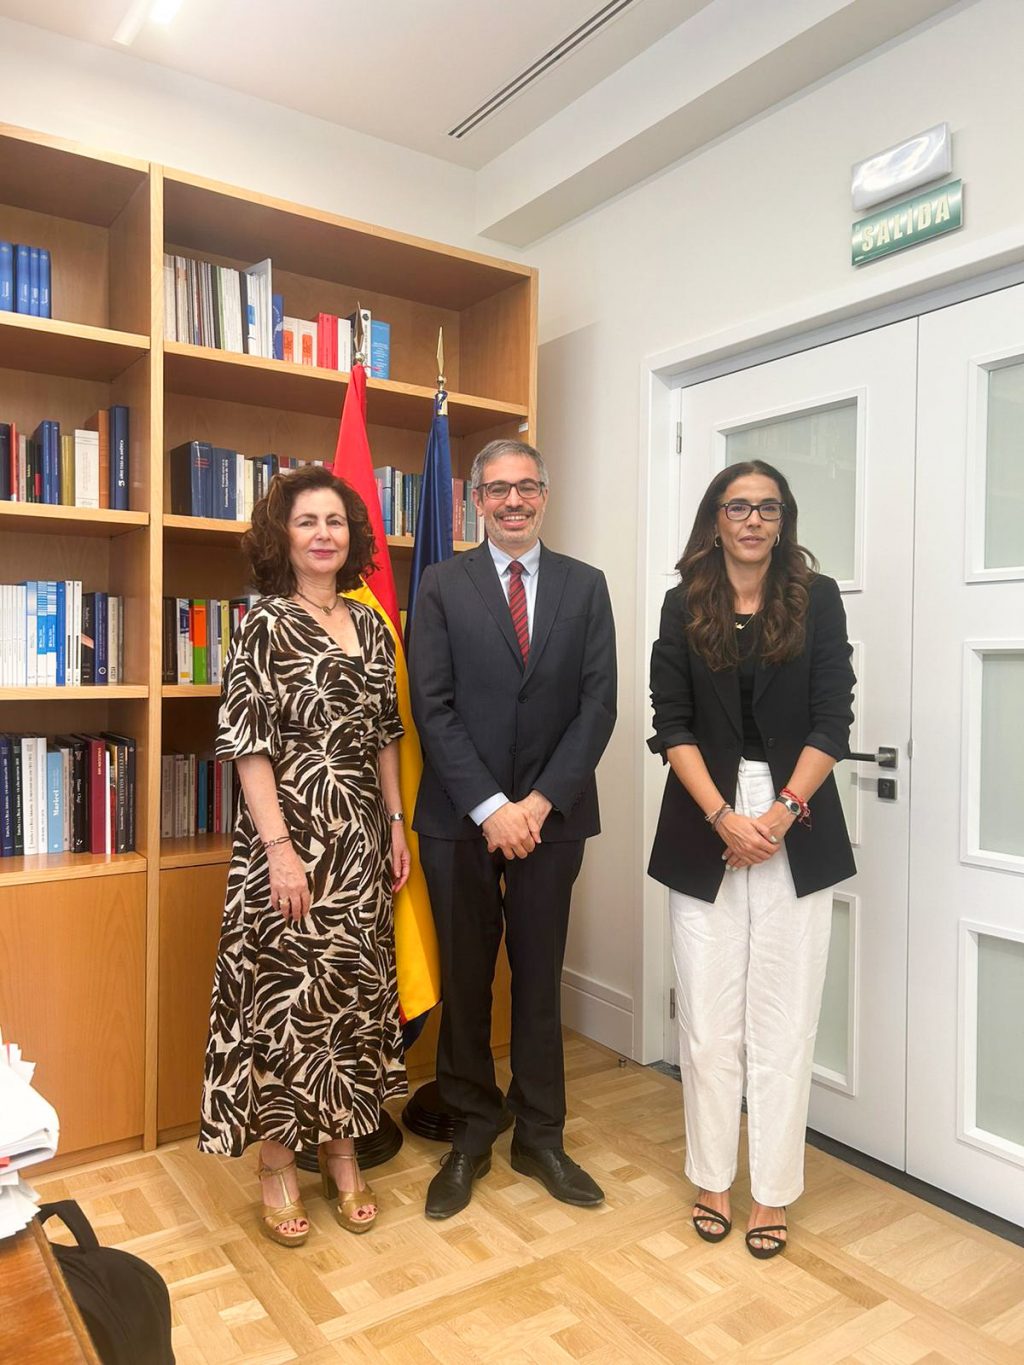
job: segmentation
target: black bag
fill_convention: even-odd
[[[168,1290],[161,1276],[141,1259],[125,1251],[101,1246],[86,1216],[76,1201],[67,1200],[42,1205],[37,1212],[41,1224],[53,1216],[59,1217],[77,1240],[74,1247],[51,1243],[51,1248],[103,1365],[175,1365],[171,1342],[171,1311]]]

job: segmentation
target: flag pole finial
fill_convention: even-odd
[[[444,357],[443,334],[443,327],[439,327],[438,343],[437,350],[437,386],[440,391],[446,388],[446,377],[444,373]]]
[[[354,361],[365,365],[367,358],[367,345],[368,339],[365,333],[361,303],[357,300],[355,317],[353,329]]]

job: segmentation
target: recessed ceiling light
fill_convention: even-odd
[[[133,0],[113,36],[113,41],[124,46],[129,46],[134,42],[144,23],[148,21],[165,26],[171,22],[180,8],[182,0]]]

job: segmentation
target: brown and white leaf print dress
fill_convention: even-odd
[[[255,1140],[272,1139],[290,1148],[311,1147],[330,1138],[362,1135],[377,1129],[381,1101],[406,1091],[395,973],[389,829],[378,780],[378,750],[403,733],[397,710],[393,641],[373,609],[349,602],[362,657],[349,657],[304,609],[284,598],[266,597],[249,610],[227,662],[215,750],[221,759],[263,753],[271,758],[285,824],[310,879],[311,912],[298,923],[286,922],[270,904],[268,862],[243,796],[240,800],[213,991],[199,1142],[202,1151],[237,1156]]]

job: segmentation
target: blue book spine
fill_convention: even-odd
[[[11,740],[6,736],[0,735],[0,856],[7,857],[12,856],[14,851],[13,778],[11,754]]]
[[[45,581],[36,581],[36,624],[37,630],[36,639],[37,685],[45,685],[47,680],[47,585]]]
[[[116,510],[129,510],[129,408],[124,405],[112,405],[109,411],[110,425],[110,508]]]
[[[212,451],[213,475],[213,516],[218,519],[234,520],[236,499],[236,452],[224,448],[214,447]]]
[[[64,806],[63,793],[63,770],[62,755],[60,749],[48,749],[46,755],[46,801],[47,853],[59,853],[63,851]]]
[[[39,316],[47,318],[51,317],[51,258],[49,250],[40,248]]]
[[[13,244],[8,241],[0,241],[0,311],[15,311],[14,266],[14,251]]]
[[[283,360],[284,308],[283,294],[272,294],[273,341],[273,357],[278,360]]]
[[[214,516],[213,446],[206,442],[195,442],[193,482],[193,499],[195,499],[196,487],[196,480],[198,480],[199,501],[195,514],[209,518]]]
[[[100,685],[107,685],[109,681],[108,656],[108,595],[104,592],[96,592],[95,599],[94,648],[95,652],[95,684]]]
[[[15,260],[16,311],[21,314],[29,314],[30,308],[31,282],[30,277],[30,256],[29,247],[17,243],[14,248]]]
[[[30,281],[29,296],[29,316],[39,316],[40,286],[40,271],[39,248],[35,247],[29,247],[29,277]]]
[[[370,377],[385,379],[390,379],[390,323],[371,319],[370,354]]]
[[[56,581],[56,617],[55,638],[56,660],[56,686],[67,686],[66,633],[66,613],[67,609],[66,592],[66,586],[64,581]]]
[[[40,618],[42,641],[40,648],[44,670],[41,680],[47,686],[51,680],[51,672],[56,678],[56,670],[51,667],[51,653],[56,663],[57,651],[57,584],[44,580],[40,585],[42,592],[35,599],[35,608]]]

